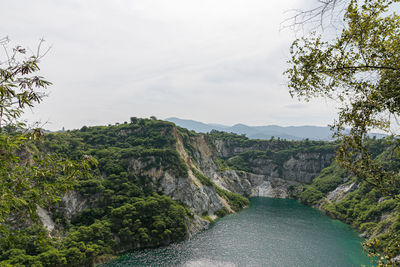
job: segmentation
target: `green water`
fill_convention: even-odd
[[[325,266],[359,266],[363,264],[368,265],[368,258],[363,254],[361,244],[362,240],[355,231],[345,224],[336,220],[333,220],[316,210],[301,204],[294,200],[285,199],[253,198],[249,208],[237,213],[223,218],[214,223],[209,229],[198,234],[190,240],[162,248],[144,250],[128,254],[104,266]]]

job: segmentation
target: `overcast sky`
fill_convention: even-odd
[[[310,103],[299,102],[290,98],[283,73],[289,55],[288,48],[295,35],[289,30],[279,31],[280,23],[288,16],[285,11],[295,8],[301,8],[307,0],[283,0],[275,1],[253,0],[75,0],[1,0],[0,37],[9,36],[13,45],[21,44],[35,50],[39,39],[43,37],[52,48],[41,62],[42,74],[54,84],[49,89],[49,97],[32,111],[27,111],[26,117],[31,121],[35,120],[48,121],[45,128],[53,130],[79,128],[85,125],[105,125],[111,123],[128,121],[130,117],[148,117],[153,115],[161,119],[172,117],[197,120],[204,122],[226,124],[244,123],[250,125],[326,125],[332,122],[335,116],[334,105],[321,99]]]

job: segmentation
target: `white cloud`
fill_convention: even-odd
[[[284,10],[299,7],[301,0],[266,1],[262,0],[171,0],[167,1],[159,0],[95,0],[57,0],[3,0],[2,5],[3,12],[0,18],[0,35],[9,35],[15,43],[34,47],[41,36],[54,46],[41,64],[43,75],[53,82],[50,97],[34,110],[34,114],[28,112],[27,119],[50,120],[49,129],[79,128],[83,125],[104,124],[127,120],[132,116],[140,117],[154,115],[160,118],[175,116],[225,124],[237,123],[294,125],[311,124],[325,125],[331,122],[334,112],[323,103],[302,104],[304,108],[295,110],[289,106],[299,103],[291,99],[285,87],[286,80],[282,75],[288,54],[288,47],[294,35],[289,31],[279,32],[279,27],[284,18]]]

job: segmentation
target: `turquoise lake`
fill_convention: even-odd
[[[188,241],[166,247],[139,251],[127,254],[103,266],[239,266],[354,266],[369,265],[369,260],[363,252],[361,244],[363,240],[359,237],[358,233],[342,222],[330,219],[317,210],[289,199],[251,198],[250,207],[236,214],[230,215],[216,221],[209,229],[198,234]]]

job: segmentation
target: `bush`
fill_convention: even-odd
[[[233,193],[222,189],[218,187],[216,187],[216,190],[219,195],[225,199],[226,199],[230,207],[236,212],[249,205],[249,203],[250,203],[248,199],[236,193]]]
[[[324,169],[318,177],[313,180],[312,185],[313,186],[319,191],[325,194],[336,189],[339,185],[343,183],[344,179],[348,176],[347,172],[341,168],[335,163],[332,164],[332,165]]]
[[[303,203],[311,205],[314,205],[318,203],[324,196],[324,194],[312,186],[305,186],[305,190],[298,195],[298,199]]]
[[[216,214],[217,216],[222,218],[223,217],[227,215],[228,213],[229,215],[229,211],[224,207],[220,209],[215,212],[215,216]]]

